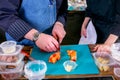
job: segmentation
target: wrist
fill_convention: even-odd
[[[24,36],[27,40],[28,39],[32,41],[37,41],[34,39],[38,39],[35,37],[39,37],[38,32],[37,30],[33,29],[32,29]],[[40,34],[40,33],[39,32],[39,34]]]
[[[63,24],[60,22],[58,22],[54,23],[63,27]]]

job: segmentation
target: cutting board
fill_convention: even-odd
[[[52,53],[42,52],[41,52],[39,48],[35,47],[34,47],[32,51],[31,56],[32,57],[37,60],[44,60],[46,62],[47,66],[47,70],[46,75],[65,75],[80,74],[99,74],[99,71],[96,65],[92,56],[88,47],[88,45],[64,45],[66,46],[61,46],[60,52],[61,50],[61,59],[54,64],[48,62],[49,57],[53,52]],[[78,65],[76,69],[71,71],[72,72],[66,72],[63,66],[63,64],[66,60],[70,60],[70,58],[67,54],[67,50],[76,50],[77,52],[77,60],[76,62]]]

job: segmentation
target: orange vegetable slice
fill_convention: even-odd
[[[53,53],[49,58],[49,62],[54,63],[55,63],[59,60],[60,60],[61,55],[60,57],[60,51]]]
[[[68,55],[70,56],[70,60],[75,61],[77,60],[77,52],[74,50],[67,50]]]

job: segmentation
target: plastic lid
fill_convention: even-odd
[[[4,53],[0,47],[0,56],[13,56],[19,54],[23,47],[24,46],[18,45],[17,44],[15,48],[17,49],[12,53],[8,54],[4,54]]]
[[[6,42],[2,42],[0,45],[1,49],[2,49],[3,53],[8,53],[6,54],[11,53],[15,52],[16,48],[16,42],[14,41],[4,41]]]

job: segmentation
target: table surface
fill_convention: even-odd
[[[45,79],[54,79],[67,78],[79,78],[92,77],[99,77],[108,76],[112,76],[115,80],[119,80],[120,80],[120,78],[118,79],[118,77],[116,77],[113,73],[113,68],[111,71],[105,72],[100,72],[100,74],[96,74],[86,75],[60,75],[56,76],[52,75],[53,76],[49,75],[47,75],[46,74]],[[31,53],[32,49],[32,47],[28,46],[26,46],[26,48],[25,46],[23,50],[29,53]],[[93,47],[96,45],[91,45],[93,44],[89,45],[90,51],[93,52],[92,49],[93,51]],[[25,80],[26,78],[22,76],[19,80]],[[28,59],[25,58],[26,63]],[[0,80],[4,80],[1,78],[0,76]]]

